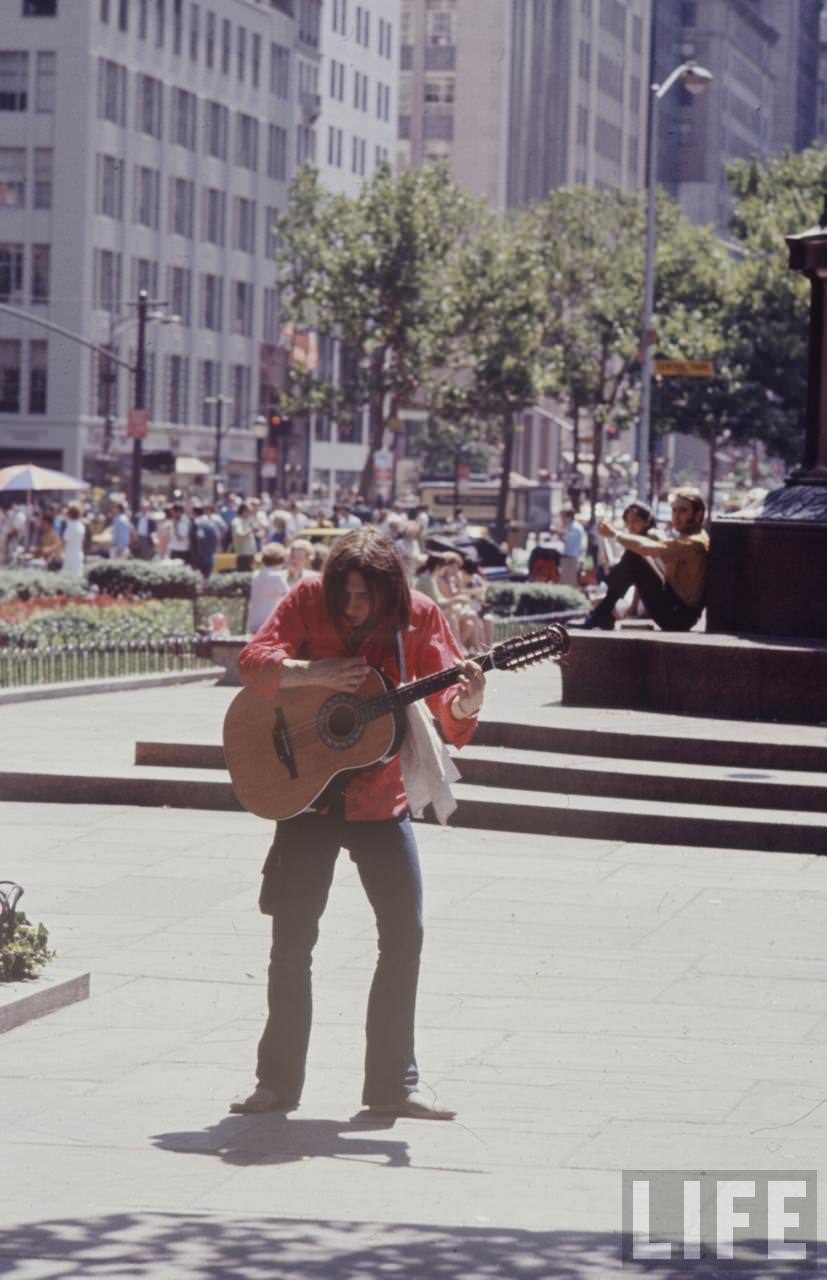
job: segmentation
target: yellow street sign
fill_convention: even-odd
[[[654,363],[654,371],[656,376],[667,377],[711,377],[714,373],[714,362],[710,360],[656,359]]]

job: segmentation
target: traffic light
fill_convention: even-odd
[[[273,440],[280,436],[288,433],[291,428],[291,420],[277,407],[271,407],[268,419],[270,439]]]
[[[158,450],[154,451],[143,451],[141,459],[142,470],[167,474],[172,474],[175,468],[175,454],[168,450]]]

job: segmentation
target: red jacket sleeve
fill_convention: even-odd
[[[281,665],[285,658],[293,658],[298,656],[307,636],[307,625],[305,615],[305,591],[300,583],[281,600],[271,616],[240,653],[239,664],[242,683],[264,696],[276,698],[280,688]]]
[[[418,603],[427,607],[417,611],[416,630],[414,634],[415,658],[408,675],[410,679],[423,677],[454,666],[463,656],[443,614],[437,605],[426,597],[419,597]],[[457,685],[452,685],[441,692],[425,699],[432,713],[437,720],[447,741],[459,747],[466,745],[471,740],[477,724],[476,717],[456,719],[451,712],[451,704],[458,695],[459,689]]]

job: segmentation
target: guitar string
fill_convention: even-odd
[[[318,714],[311,720],[301,721],[287,727],[289,737],[298,740],[311,740],[318,735]],[[521,665],[529,665],[533,661],[539,661],[560,656],[551,649],[545,652],[536,652],[529,649],[528,653],[521,655],[524,659],[523,663],[510,667],[496,667],[502,670],[519,670]],[[362,700],[356,699],[355,704],[358,709],[361,704],[369,705],[374,702],[388,698],[389,704],[392,700],[389,695],[402,689],[410,688],[412,685],[402,685],[375,697]],[[449,668],[420,679],[423,684],[429,679],[436,679],[450,671],[456,670],[456,668]],[[365,725],[371,722],[375,717],[368,718],[360,717],[357,712],[356,722]],[[481,657],[489,657],[494,649],[473,656],[475,659]],[[393,714],[393,707],[388,705],[387,711],[380,714]],[[422,697],[432,696],[423,693]],[[421,683],[415,680],[412,684]],[[442,691],[437,689],[434,693]]]

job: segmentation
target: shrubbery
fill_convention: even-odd
[[[227,597],[238,597],[249,598],[251,588],[252,572],[227,571],[215,574],[204,581],[201,592],[204,596]]]
[[[589,606],[587,599],[582,592],[575,588],[560,584],[506,582],[489,584],[486,591],[486,608],[495,615],[505,617],[518,617],[587,610]]]
[[[0,644],[17,647],[40,648],[63,648],[80,645],[132,643],[159,640],[176,636],[193,636],[191,605],[185,601],[145,600],[132,603],[111,603],[102,608],[100,603],[70,604],[61,608],[36,611],[19,621],[0,621]]]
[[[83,578],[52,572],[42,569],[7,568],[0,570],[0,600],[27,600],[39,597],[78,597],[83,595],[87,589]]]
[[[87,571],[86,577],[89,584],[110,595],[137,596],[151,596],[157,599],[195,599],[203,582],[202,574],[182,562],[150,562],[138,560],[106,560],[93,565]]]

